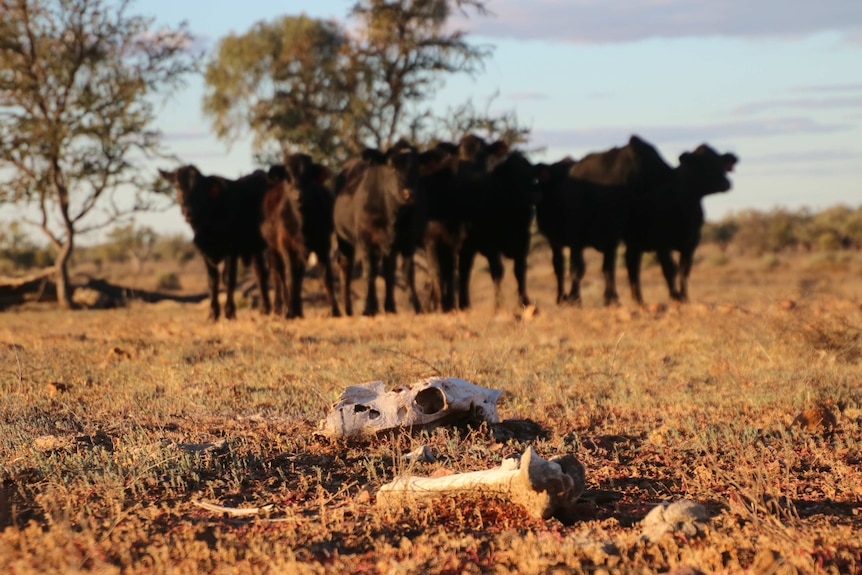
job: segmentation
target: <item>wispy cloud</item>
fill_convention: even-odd
[[[509,100],[520,101],[526,101],[545,100],[549,98],[549,94],[538,92],[531,92],[515,92],[508,95],[507,97]]]
[[[799,165],[811,163],[826,163],[839,162],[858,161],[862,160],[862,151],[858,151],[834,149],[816,149],[804,151],[769,154],[761,154],[747,159],[753,164],[755,163],[763,165]]]
[[[755,102],[738,107],[731,112],[735,115],[750,115],[766,111],[773,111],[780,108],[785,108],[808,110],[833,110],[841,108],[862,108],[862,95],[859,96],[815,99],[810,98],[804,99],[791,99],[783,100],[779,99],[759,102]]]
[[[862,83],[848,83],[846,84],[837,84],[813,85],[797,86],[790,88],[789,92],[806,93],[824,93],[847,92],[862,92]]]
[[[750,38],[771,37],[800,37],[829,30],[842,32],[849,41],[862,41],[862,3],[855,0],[756,0],[530,0],[496,0],[489,6],[496,17],[471,17],[467,25],[474,32],[485,36],[581,43],[631,42],[656,37],[716,36]]]
[[[790,117],[756,120],[750,120],[709,125],[669,126],[601,127],[566,130],[557,130],[539,129],[532,132],[532,145],[555,148],[587,148],[591,150],[599,150],[626,143],[631,134],[637,134],[658,145],[671,143],[682,144],[693,147],[703,142],[751,137],[766,137],[784,135],[795,135],[838,132],[850,130],[852,126],[842,124],[824,123],[801,117]]]

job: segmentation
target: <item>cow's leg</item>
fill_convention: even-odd
[[[273,308],[276,315],[284,315],[286,312],[285,307],[286,303],[285,294],[285,267],[280,253],[276,250],[271,248],[267,252],[267,258],[269,265],[274,291],[274,297]]]
[[[411,302],[415,313],[421,313],[422,309],[415,282],[415,264],[413,252],[408,253],[402,254],[403,262],[403,270],[406,278]]]
[[[436,311],[442,303],[443,293],[442,281],[443,281],[440,256],[438,247],[435,241],[427,240],[424,243],[426,263],[430,282],[430,290],[427,308],[428,311]]]
[[[341,283],[345,313],[348,317],[353,315],[352,303],[351,283],[353,278],[355,259],[355,249],[353,245],[338,240],[339,249],[338,262],[341,275]]]
[[[253,269],[256,279],[261,300],[262,312],[265,315],[271,313],[272,309],[269,291],[269,272],[265,260],[265,256],[263,252],[257,252],[253,258]]]
[[[573,305],[581,306],[580,284],[585,274],[585,261],[583,255],[583,247],[573,245],[570,249],[570,260],[571,288],[568,299]]]
[[[687,291],[688,280],[693,264],[693,260],[694,250],[684,250],[680,252],[679,269],[679,278],[680,284],[679,297],[679,301],[684,302],[688,302],[688,289]]]
[[[290,288],[289,292],[290,296],[289,300],[287,318],[303,318],[302,301],[302,287],[305,271],[305,259],[303,255],[292,250],[289,255],[290,275]]]
[[[441,301],[443,311],[448,312],[455,309],[456,287],[456,252],[453,246],[445,245],[439,245],[437,248],[437,256],[439,264]]]
[[[216,321],[220,315],[220,306],[218,297],[220,276],[217,264],[213,263],[208,260],[205,260],[210,298],[210,307],[209,320]]]
[[[376,253],[372,253],[373,246],[367,246],[364,250],[363,263],[363,267],[367,268],[367,289],[365,306],[363,311],[363,315],[368,316],[373,316],[377,314],[379,310],[379,304],[376,291],[376,279],[379,274],[379,258]]]
[[[658,250],[657,254],[668,289],[671,299],[679,302],[681,299],[680,295],[676,287],[676,280],[678,268],[674,261],[670,250]]]
[[[237,276],[238,258],[235,256],[230,256],[225,260],[226,284],[226,292],[225,319],[235,319],[236,315],[236,305],[234,299],[234,293],[237,281]]]
[[[564,284],[565,276],[564,261],[563,246],[551,243],[552,255],[552,262],[556,280],[557,294],[557,303],[560,304],[564,302],[566,298],[564,291]]]
[[[609,306],[614,305],[619,303],[619,299],[616,288],[615,281],[615,272],[617,252],[617,247],[615,244],[613,247],[604,251],[603,258],[603,264],[602,268],[605,281],[604,300],[604,305]]]
[[[323,270],[323,286],[326,297],[331,310],[331,317],[340,317],[341,313],[334,290],[334,276],[330,254],[328,249],[322,249],[314,252],[316,255],[319,263]]]
[[[626,246],[625,260],[632,298],[637,304],[642,306],[644,302],[642,294],[640,279],[640,271],[642,255],[643,252],[630,246]]]
[[[501,255],[497,253],[487,257],[494,287],[494,308],[496,312],[501,309],[503,305],[502,282],[504,272],[504,268]]]
[[[514,262],[513,269],[517,284],[519,303],[522,306],[528,306],[532,305],[527,293],[526,280],[527,258],[527,254],[526,251],[514,257]]]
[[[462,250],[459,256],[458,268],[459,270],[459,306],[461,310],[470,308],[470,298],[469,296],[472,267],[476,252],[472,250]]]
[[[396,282],[397,252],[392,251],[382,258],[382,273],[384,280],[384,287],[385,291],[384,298],[384,309],[386,313],[396,313],[396,307],[394,293]]]

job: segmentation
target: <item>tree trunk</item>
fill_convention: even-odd
[[[72,300],[72,293],[68,269],[69,262],[73,249],[73,230],[67,228],[67,239],[63,244],[57,256],[55,263],[55,278],[58,304],[64,309],[74,309],[74,304]]]

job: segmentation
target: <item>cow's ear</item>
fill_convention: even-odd
[[[176,170],[172,171],[168,171],[160,169],[158,171],[161,178],[170,183],[176,185],[176,180],[177,174]]]
[[[686,164],[691,163],[694,159],[693,154],[690,152],[684,152],[679,156],[679,160],[680,164]]]
[[[738,161],[738,158],[734,154],[730,153],[725,153],[727,154],[722,155],[722,159],[725,169],[725,171],[729,172],[733,171],[735,165]]]

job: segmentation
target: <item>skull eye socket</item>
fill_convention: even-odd
[[[443,393],[439,388],[434,387],[430,387],[418,392],[414,400],[417,411],[427,415],[435,414],[445,409],[446,405],[445,397]]]
[[[369,412],[369,419],[372,420],[376,419],[380,417],[380,412],[376,410],[369,407],[370,406],[360,404],[356,404],[354,407],[354,413],[358,413]]]

